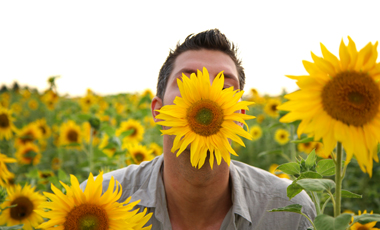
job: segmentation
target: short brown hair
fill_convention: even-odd
[[[182,44],[178,43],[174,51],[170,50],[169,54],[166,60],[162,66],[159,73],[157,87],[157,94],[156,94],[159,98],[163,99],[165,92],[169,76],[174,68],[174,64],[177,57],[184,52],[190,50],[199,50],[203,49],[220,51],[228,55],[233,61],[235,63],[238,74],[240,88],[241,90],[244,88],[245,80],[245,76],[244,69],[241,65],[241,61],[237,57],[237,47],[233,43],[228,40],[226,36],[217,29],[213,29],[204,31],[195,35],[191,33],[185,40]]]

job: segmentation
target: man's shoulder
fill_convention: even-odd
[[[103,190],[105,191],[108,187],[110,181],[112,177],[119,182],[123,189],[123,192],[129,190],[133,190],[137,189],[142,186],[145,182],[149,180],[151,176],[153,171],[156,167],[160,167],[162,160],[162,156],[158,156],[152,160],[143,162],[139,165],[132,164],[132,165],[106,173],[103,176]],[[83,191],[87,183],[86,179],[81,185]]]

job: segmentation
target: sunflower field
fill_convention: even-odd
[[[137,93],[129,93],[114,95],[100,95],[90,89],[81,97],[74,98],[67,95],[61,95],[58,90],[56,77],[49,77],[47,89],[43,92],[27,87],[20,87],[15,83],[13,87],[2,86],[0,92],[0,226],[10,226],[3,229],[19,229],[22,224],[24,229],[35,229],[52,216],[44,215],[42,210],[33,211],[39,206],[52,209],[43,195],[48,196],[51,201],[61,200],[66,195],[80,193],[77,184],[93,176],[134,164],[139,164],[144,161],[149,161],[162,153],[162,139],[159,125],[155,124],[151,114],[150,104],[154,95],[150,89]],[[296,132],[302,124],[300,119],[291,122],[285,118],[289,113],[278,108],[286,108],[286,103],[291,103],[285,91],[277,96],[262,95],[259,89],[246,89],[243,100],[255,102],[249,108],[248,114],[257,118],[247,121],[252,140],[244,140],[245,147],[233,144],[233,148],[238,155],[231,158],[266,170],[284,179],[297,180],[298,175],[280,166],[296,162],[301,164],[313,154],[314,162],[331,162],[336,153],[327,151],[323,141],[316,141],[312,136]],[[345,176],[341,186],[353,195],[344,197],[341,205],[343,213],[361,214],[368,212],[380,213],[380,165],[375,158],[371,169],[363,167],[360,156],[354,155],[345,168]],[[333,206],[328,195],[320,194],[320,201],[326,214],[333,215]],[[143,213],[135,223],[131,229],[141,229],[149,216]],[[380,225],[373,221],[368,224],[357,227],[353,224],[350,229],[374,229]],[[334,173],[324,173],[325,178],[334,180]],[[131,210],[134,204],[130,204],[125,211]],[[57,223],[48,224],[41,227],[50,227]],[[112,196],[113,187],[107,196]],[[373,153],[378,155],[379,147]],[[101,182],[95,180],[93,186]],[[64,200],[57,203],[63,206]],[[305,82],[298,84],[305,87]],[[354,142],[360,140],[350,139]],[[310,161],[306,160],[306,166]]]

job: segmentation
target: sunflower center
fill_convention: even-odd
[[[138,163],[142,162],[144,159],[144,155],[143,154],[138,152],[139,153],[135,153],[134,156],[137,162]]]
[[[187,120],[192,131],[202,136],[209,136],[217,133],[220,129],[223,122],[223,111],[221,107],[215,102],[210,100],[201,100],[196,102],[190,107],[188,108],[187,113]]]
[[[101,207],[97,205],[89,204],[82,204],[73,208],[66,217],[66,221],[63,225],[65,230],[102,230],[109,229],[108,215],[105,210]]]
[[[376,115],[378,113],[380,100],[380,91],[378,86],[372,78],[367,73],[349,72],[344,72],[339,74],[326,84],[323,89],[322,94],[322,102],[324,110],[332,117],[348,125],[361,126],[371,121]]]
[[[10,215],[13,220],[22,220],[29,217],[32,214],[34,207],[33,203],[26,197],[21,196],[21,197],[16,198],[11,204],[12,205],[17,205],[17,206],[10,209]]]
[[[273,104],[272,106],[271,104],[271,111],[276,112],[277,110],[277,104]]]
[[[7,115],[5,114],[0,114],[0,126],[1,128],[5,128],[9,127],[10,123],[10,122]]]
[[[369,230],[369,228],[365,226],[361,226],[356,229],[358,230]]]
[[[133,131],[130,135],[132,137],[136,136],[137,134],[137,129],[133,127],[132,126],[130,130],[134,130]]]
[[[74,130],[69,130],[69,132],[67,134],[67,139],[71,142],[78,142],[78,133]]]
[[[26,134],[21,137],[21,141],[24,145],[25,144],[29,142],[33,142],[34,140],[34,136],[32,132],[28,131]]]
[[[46,130],[44,126],[39,126],[40,131],[41,130],[44,135],[45,135],[47,131]]]

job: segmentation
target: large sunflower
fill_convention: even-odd
[[[223,90],[224,82],[224,76],[222,71],[215,78],[211,85],[209,75],[207,68],[203,68],[203,73],[198,70],[196,76],[194,72],[189,79],[184,73],[181,80],[177,78],[177,83],[182,97],[176,97],[174,101],[174,105],[165,105],[159,110],[160,114],[156,117],[163,120],[156,123],[172,128],[162,131],[162,133],[168,135],[176,135],[171,151],[174,153],[178,150],[177,157],[191,144],[190,151],[190,159],[192,166],[202,168],[209,150],[210,154],[209,162],[212,169],[214,160],[214,153],[219,166],[222,158],[228,165],[230,162],[230,153],[236,155],[229,142],[228,139],[238,142],[240,145],[245,146],[239,135],[248,139],[252,139],[251,135],[235,122],[240,122],[248,126],[244,120],[255,118],[255,117],[236,112],[242,109],[248,110],[248,106],[254,102],[242,101],[239,102],[244,91],[235,90],[231,87]]]
[[[133,160],[135,164],[139,164],[143,162],[144,161],[149,161],[153,159],[154,158],[153,151],[152,149],[148,149],[146,146],[134,143],[131,144],[127,143],[125,144],[124,144],[123,148],[125,148],[128,150],[128,154]]]
[[[20,146],[22,146],[28,143],[32,143],[41,138],[43,134],[39,127],[38,127],[36,123],[29,123],[29,124],[25,126],[20,130],[17,133],[18,138],[17,136],[15,143],[16,148],[20,148]]]
[[[64,145],[75,144],[81,144],[82,138],[82,134],[80,126],[77,125],[74,121],[70,120],[69,121],[61,125],[60,129],[59,140],[59,145],[64,146]]]
[[[5,155],[0,153],[0,187],[6,187],[7,184],[9,179],[14,177],[14,174],[9,171],[6,165],[6,163],[13,163],[17,162],[17,160],[13,158],[10,158]]]
[[[7,197],[5,203],[1,204],[1,208],[8,207],[12,205],[18,205],[15,207],[9,208],[4,210],[0,216],[0,225],[8,224],[6,226],[11,226],[20,224],[24,224],[23,229],[28,230],[32,230],[33,228],[37,228],[38,225],[43,222],[43,218],[35,212],[41,208],[37,207],[45,200],[44,196],[40,195],[39,193],[34,191],[36,189],[27,184],[23,188],[19,185],[15,185],[15,186],[7,188],[8,197]]]
[[[13,124],[13,120],[14,120],[12,116],[11,111],[7,109],[0,106],[0,140],[4,139],[5,138],[7,140],[11,139],[13,135],[12,131],[16,130]]]
[[[150,218],[152,213],[146,215],[146,208],[143,213],[136,214],[138,210],[131,211],[139,201],[129,203],[131,196],[123,203],[117,202],[122,193],[122,189],[119,183],[112,177],[109,183],[107,190],[103,193],[103,171],[96,178],[90,173],[84,193],[80,188],[79,182],[76,177],[71,174],[71,187],[61,182],[66,191],[66,195],[52,184],[51,188],[54,193],[50,193],[44,192],[44,195],[52,201],[50,202],[43,202],[40,208],[50,209],[50,211],[36,211],[42,216],[50,220],[38,226],[43,229],[51,229],[55,227],[58,229],[68,229],[72,230],[87,229],[96,229],[100,230],[111,229],[128,229],[133,230],[141,229],[148,230],[152,226],[142,228]]]
[[[283,122],[292,122],[296,120],[302,120],[297,131],[298,135],[305,133],[313,135],[316,141],[323,139],[325,151],[330,152],[335,148],[337,142],[341,142],[347,154],[346,164],[350,161],[354,154],[362,170],[372,175],[373,160],[378,161],[377,150],[377,145],[380,140],[380,63],[376,63],[377,55],[377,44],[368,43],[361,51],[357,51],[355,43],[348,36],[349,42],[347,47],[342,40],[339,51],[340,60],[330,52],[321,44],[323,58],[317,56],[312,53],[313,62],[303,61],[304,67],[310,75],[302,76],[288,76],[289,78],[297,80],[297,84],[301,89],[284,97],[290,100],[278,108],[290,112],[279,120]]]
[[[120,136],[122,133],[127,131],[132,130],[132,133],[129,135],[123,138],[122,142],[125,143],[135,142],[139,142],[143,139],[143,135],[145,131],[144,128],[139,121],[132,119],[128,119],[130,120],[124,121],[120,124],[120,128],[117,129],[115,134],[117,135],[115,136]]]

